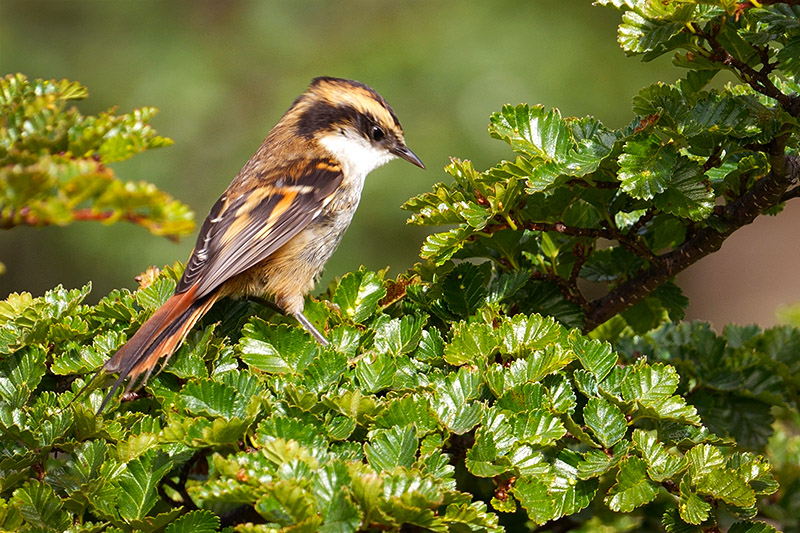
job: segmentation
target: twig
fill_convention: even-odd
[[[781,92],[769,78],[769,73],[774,69],[774,65],[764,61],[762,54],[762,70],[757,70],[730,54],[716,38],[721,26],[717,26],[709,33],[697,28],[697,34],[707,41],[713,53],[709,59],[733,68],[741,73],[741,78],[756,91],[777,101],[792,116],[800,119],[800,99],[796,96],[790,96]],[[760,54],[760,50],[753,48],[756,52]]]
[[[789,187],[796,182],[800,173],[800,162],[796,156],[786,157],[785,146],[789,138],[787,134],[777,138],[771,143],[769,151],[771,170],[766,176],[757,181],[753,187],[729,205],[715,209],[715,216],[719,216],[722,227],[719,231],[713,227],[707,226],[697,231],[681,245],[673,250],[660,256],[654,256],[649,267],[636,276],[622,283],[606,295],[589,303],[584,322],[584,331],[588,332],[628,307],[636,303],[690,265],[720,248],[727,237],[740,228],[750,223],[767,209],[783,201]],[[796,196],[795,189],[789,191],[790,196]]]

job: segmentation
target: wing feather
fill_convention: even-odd
[[[229,279],[247,270],[272,254],[292,238],[318,216],[342,181],[341,168],[332,160],[316,160],[296,171],[284,170],[266,183],[237,194],[226,193],[214,205],[202,226],[194,249],[175,293],[182,293],[197,285],[196,297],[201,298]]]

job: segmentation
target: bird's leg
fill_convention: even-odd
[[[312,324],[304,315],[300,310],[291,314],[298,320],[298,321],[316,340],[319,344],[323,346],[328,346],[329,342]]]
[[[317,342],[323,346],[327,346],[329,342],[313,325],[301,311],[289,312],[314,338]],[[287,314],[285,310],[277,303],[262,297],[249,295],[245,297],[245,298],[251,301],[272,309],[283,314]]]

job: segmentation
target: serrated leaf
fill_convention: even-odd
[[[623,151],[618,160],[620,167],[618,178],[621,183],[621,188],[633,198],[648,200],[663,192],[667,187],[678,158],[678,152],[673,144],[663,144],[660,138],[654,134],[647,137],[629,141],[623,146]]]
[[[562,120],[558,110],[545,111],[543,106],[530,107],[524,104],[514,107],[509,105],[503,106],[501,113],[494,113],[490,119],[490,135],[508,142],[515,151],[540,158],[544,161],[558,160],[566,157],[567,150],[572,147],[572,139],[570,130]]]
[[[774,527],[763,522],[742,521],[734,523],[728,530],[728,533],[780,533]]]
[[[702,494],[710,495],[727,503],[737,507],[752,507],[756,501],[755,494],[751,487],[732,469],[722,468],[718,468],[712,470],[699,478],[693,478],[698,492]]]
[[[466,225],[460,225],[459,227],[451,229],[445,232],[435,233],[428,236],[422,246],[420,253],[420,258],[431,261],[437,266],[441,266],[452,258],[454,254],[463,248],[466,243],[466,239],[472,234],[473,230]]]
[[[368,443],[364,446],[367,460],[372,468],[379,472],[390,470],[398,466],[409,467],[414,463],[419,444],[414,428],[407,426],[403,428],[396,427],[385,430],[375,430]]]
[[[601,476],[618,465],[623,458],[627,456],[630,446],[628,442],[623,440],[615,445],[610,456],[605,451],[596,449],[591,449],[586,452],[577,466],[578,477],[581,479],[588,479]]]
[[[646,465],[643,460],[632,455],[622,461],[616,477],[616,484],[612,486],[604,500],[611,510],[618,512],[629,512],[638,507],[653,500],[658,493],[659,487],[646,476]]]
[[[126,470],[120,475],[117,482],[120,489],[118,495],[117,504],[119,508],[120,515],[129,519],[141,519],[152,509],[158,499],[156,491],[156,486],[172,467],[172,461],[163,453],[156,454],[150,453],[128,462]]]
[[[529,444],[549,445],[552,444],[566,434],[566,430],[563,424],[555,415],[540,409],[536,409],[526,412],[514,414],[509,421],[512,426],[512,430],[515,437],[518,442]]]
[[[556,500],[556,508],[559,516],[574,514],[587,507],[594,498],[598,485],[598,479],[581,480],[578,476],[578,465],[581,460],[580,454],[572,450],[564,449],[557,456],[553,464],[553,468],[555,476],[550,484],[549,492]]]
[[[422,329],[426,321],[425,317],[421,315],[406,315],[399,319],[394,319],[381,323],[375,328],[374,349],[380,352],[397,356],[411,352],[418,346],[422,336]]]
[[[647,465],[648,476],[655,481],[662,482],[673,477],[687,467],[687,459],[675,456],[667,452],[662,444],[651,434],[637,428],[634,430],[632,440],[641,453]]]
[[[23,486],[14,491],[10,503],[19,510],[25,520],[32,526],[53,531],[65,531],[71,522],[69,513],[63,510],[61,501],[55,494],[51,486],[34,479],[29,479]]]
[[[361,323],[368,319],[377,309],[379,302],[386,294],[382,280],[377,273],[362,269],[346,274],[340,279],[331,300],[339,306],[342,313],[356,323]]]
[[[242,360],[250,366],[262,371],[272,373],[292,373],[302,371],[318,353],[318,345],[304,330],[283,325],[271,325],[258,318],[253,318],[245,326],[239,344]]]
[[[390,387],[393,383],[397,368],[391,356],[382,352],[371,352],[364,355],[356,364],[355,373],[361,387],[365,392],[374,393]]]
[[[512,488],[512,492],[526,510],[530,519],[539,524],[543,524],[548,521],[562,516],[574,514],[589,505],[597,489],[597,480],[580,480],[577,476],[577,465],[580,461],[580,456],[570,450],[563,450],[556,459],[553,466],[554,475],[548,484],[544,482],[539,478],[524,476],[517,479]]]
[[[670,42],[674,37],[678,36],[685,27],[684,23],[677,21],[660,20],[656,18],[648,18],[638,9],[625,11],[620,25],[618,29],[618,41],[623,50],[629,53],[640,53],[655,52],[663,53],[676,46]]]
[[[212,533],[216,532],[220,525],[220,518],[212,512],[207,510],[195,510],[187,513],[169,524],[165,529],[165,533]]]
[[[551,317],[546,317],[536,314],[528,316],[520,314],[503,321],[498,329],[499,336],[503,353],[517,355],[521,355],[527,351],[545,348],[554,343],[560,338],[564,331],[562,327]]]
[[[702,533],[703,529],[699,527],[685,522],[681,519],[678,508],[671,508],[666,511],[662,517],[662,523],[667,533]]]
[[[583,413],[584,420],[586,424],[600,441],[606,449],[610,448],[626,435],[627,425],[625,417],[619,408],[602,398],[590,398],[584,408]]]
[[[516,480],[512,489],[513,493],[527,513],[529,518],[538,524],[543,524],[557,517],[557,512],[554,507],[555,503],[550,495],[548,491],[548,487],[541,479],[525,476]]]
[[[699,444],[688,451],[685,456],[689,465],[689,473],[693,481],[695,481],[717,469],[724,467],[725,461],[721,451],[717,448],[709,444]]]
[[[570,346],[580,361],[582,366],[593,374],[597,381],[602,381],[617,363],[618,357],[609,343],[591,339],[578,334],[575,332],[571,332],[569,338]]]
[[[475,365],[481,367],[485,365],[488,359],[495,351],[498,345],[498,341],[491,326],[480,322],[467,323],[459,322],[453,326],[452,341],[444,346],[444,358],[447,363],[457,366],[465,364]]]
[[[479,423],[483,414],[483,404],[474,401],[480,394],[482,386],[480,374],[477,370],[466,367],[460,367],[458,372],[452,373],[436,384],[435,391],[432,402],[432,407],[442,424],[454,433],[461,434],[466,433]]]
[[[776,57],[777,57],[780,67],[787,75],[797,79],[800,75],[800,36],[796,36],[787,42],[778,52]]]
[[[680,496],[678,508],[682,519],[687,523],[698,525],[707,520],[712,507],[707,502],[691,489],[690,483],[686,477],[681,480],[680,487]]]
[[[388,428],[395,427],[414,427],[417,431],[417,436],[421,437],[426,434],[434,430],[437,426],[437,421],[431,409],[428,399],[425,397],[414,395],[407,395],[391,401],[387,408],[376,419],[374,424],[378,427]]]
[[[317,514],[312,495],[301,486],[291,480],[280,480],[270,484],[266,493],[258,499],[254,506],[255,510],[268,522],[280,524],[285,527],[293,526],[297,531],[318,531],[322,521],[321,517]]]
[[[235,417],[244,418],[246,414],[246,400],[249,398],[231,386],[208,379],[200,379],[188,382],[181,391],[180,400],[185,409],[191,413],[215,417],[231,418]]]
[[[449,310],[456,316],[465,318],[473,314],[479,307],[485,303],[488,292],[486,287],[487,277],[483,269],[467,261],[458,265],[445,275],[441,283],[442,295]]]
[[[674,394],[680,379],[674,367],[659,363],[651,365],[639,364],[633,366],[621,385],[622,398],[629,402],[638,400],[646,406],[664,400]]]

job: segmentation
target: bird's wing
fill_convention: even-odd
[[[249,269],[276,251],[321,213],[323,209],[332,199],[343,178],[341,167],[332,160],[318,158],[303,168],[284,169],[272,176],[258,178],[259,186],[228,191],[216,202],[201,228],[196,244],[175,293],[182,293],[197,285],[196,298],[201,298],[229,279]]]

